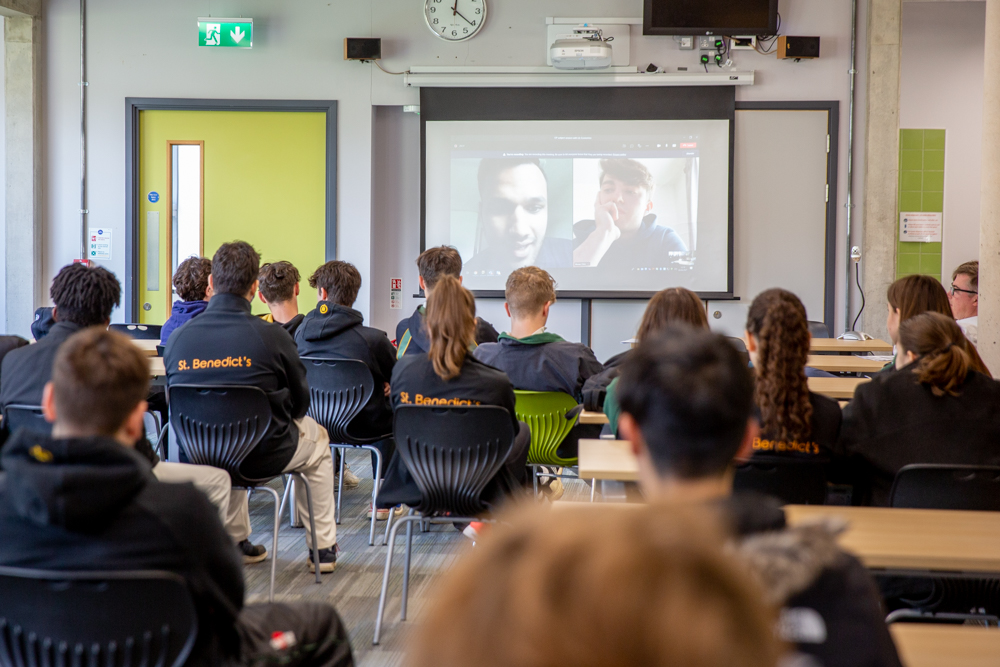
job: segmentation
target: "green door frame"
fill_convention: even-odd
[[[126,255],[125,298],[125,322],[137,322],[140,310],[138,285],[140,265],[140,210],[141,194],[139,190],[140,111],[148,110],[204,111],[325,112],[327,120],[326,129],[326,215],[325,254],[327,262],[336,258],[337,242],[337,101],[244,100],[179,99],[161,98],[126,98],[126,246],[128,250]]]

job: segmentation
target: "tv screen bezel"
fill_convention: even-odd
[[[740,27],[725,26],[711,27],[681,27],[677,28],[663,27],[655,27],[651,25],[652,17],[652,6],[655,1],[665,1],[663,0],[644,0],[643,21],[643,35],[691,35],[698,36],[702,35],[723,36],[768,35],[776,34],[778,27],[778,0],[769,0],[769,24],[765,29],[744,26]]]

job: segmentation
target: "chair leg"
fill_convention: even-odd
[[[321,584],[321,576],[319,564],[319,551],[316,532],[315,521],[315,512],[313,506],[311,492],[311,488],[307,480],[300,473],[292,473],[292,478],[301,481],[306,493],[307,499],[307,506],[309,517],[312,545],[312,556],[317,584]]]
[[[386,526],[385,534],[383,540],[383,546],[386,546],[388,543],[388,539],[394,516],[394,511],[390,511]]]
[[[533,483],[534,499],[538,500],[538,495],[539,491],[538,486],[538,466],[533,464],[531,467],[532,471],[532,479]]]
[[[388,539],[388,545],[382,585],[380,596],[373,640],[373,645],[379,644],[388,588],[389,578],[396,538],[399,528],[403,525],[418,519],[412,515],[402,518],[392,526]]]
[[[338,489],[335,510],[335,523],[340,526],[341,520],[341,513],[343,492],[345,465],[345,456],[346,450],[337,446],[332,446],[332,449],[337,449],[340,456]]]
[[[590,501],[591,503],[595,502],[595,496],[597,481],[596,479],[592,479],[591,482],[591,490]]]
[[[404,562],[404,567],[402,593],[401,611],[400,620],[405,622],[407,611],[409,582],[410,576],[413,533],[413,524],[411,521],[407,526],[406,540]],[[421,519],[421,527],[425,524]],[[411,509],[409,513],[413,514],[414,510]]]
[[[375,447],[371,446],[363,446],[362,449],[370,451],[376,456],[376,468],[373,472],[372,513],[370,525],[369,545],[373,547],[377,515],[377,511],[376,506],[381,477],[382,465],[383,465],[381,452]],[[392,513],[392,508],[390,508],[390,516]]]
[[[269,592],[269,602],[273,603],[276,573],[279,531],[281,511],[281,500],[277,492],[272,488],[268,486],[261,486],[256,487],[272,495],[274,502],[274,517],[273,536],[271,558],[271,566]]]

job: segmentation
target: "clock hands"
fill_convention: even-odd
[[[454,14],[460,17],[464,20],[471,25],[475,25],[475,23],[466,18],[466,17],[459,12],[457,10],[454,10]]]

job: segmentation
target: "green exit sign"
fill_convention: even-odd
[[[199,46],[208,47],[252,48],[253,40],[253,19],[215,18],[198,18],[199,36]]]

